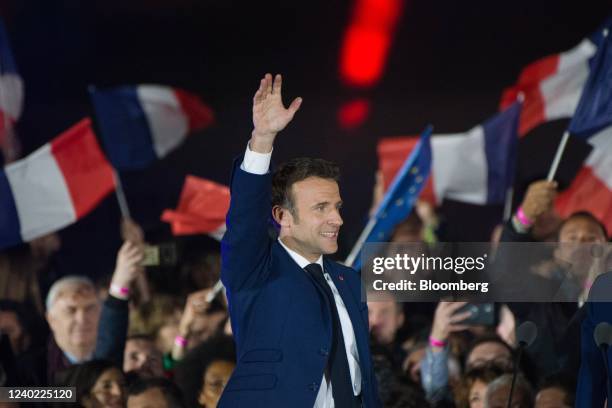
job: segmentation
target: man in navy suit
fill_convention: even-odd
[[[586,316],[582,323],[581,346],[581,363],[578,380],[578,385],[576,395],[576,408],[597,408],[604,407],[604,401],[611,398],[607,394],[607,380],[602,351],[597,346],[594,339],[594,331],[598,324],[602,322],[612,323],[612,271],[598,277],[591,288],[589,295],[589,301],[585,304]],[[608,350],[607,355],[608,365],[612,368],[612,351]]]
[[[254,129],[243,158],[236,161],[231,179],[231,204],[227,219],[227,231],[222,242],[222,279],[227,291],[231,321],[237,349],[237,365],[223,393],[218,407],[314,408],[380,407],[369,350],[367,303],[361,301],[361,286],[358,272],[323,257],[336,252],[338,234],[343,221],[340,214],[341,202],[338,184],[339,172],[336,164],[320,159],[295,159],[282,166],[272,175],[269,170],[271,154],[276,135],[287,126],[301,105],[301,98],[296,98],[287,109],[283,105],[281,94],[281,75],[265,74],[253,99],[253,117]],[[269,239],[268,230],[270,214],[280,228],[278,240]]]

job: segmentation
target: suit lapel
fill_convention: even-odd
[[[300,268],[300,267],[280,244],[276,241],[272,245],[274,254],[273,259],[278,260],[279,264],[278,265],[281,273],[290,273],[293,275],[297,275],[297,277],[302,284],[310,284],[310,279],[304,269]]]
[[[342,298],[352,322],[355,331],[360,330],[366,331],[361,319],[359,307],[360,299],[356,297],[355,293],[352,291],[347,282],[348,277],[344,276],[340,277],[340,275],[332,262],[324,258],[324,263],[325,271],[328,272],[332,279]],[[358,342],[362,336],[356,335]],[[368,334],[366,334],[365,338],[367,339]]]

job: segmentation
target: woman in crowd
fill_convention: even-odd
[[[88,362],[70,367],[63,375],[64,380],[57,386],[70,387],[76,387],[76,404],[81,407],[88,408],[120,408],[125,406],[125,380],[124,375],[120,368],[110,361],[102,360],[93,360]]]

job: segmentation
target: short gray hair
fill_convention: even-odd
[[[85,287],[95,292],[95,287],[92,281],[88,278],[84,276],[74,275],[68,275],[54,282],[49,291],[46,298],[45,303],[46,310],[49,311],[59,296],[63,291],[69,287]]]
[[[512,381],[512,374],[505,374],[495,379],[490,383],[489,383],[486,390],[485,399],[485,408],[489,407],[489,402],[490,396],[500,388],[504,387],[508,387],[510,389]],[[515,395],[518,394],[516,391],[521,390],[525,400],[532,402],[534,397],[532,388],[523,375],[519,373],[517,376],[515,386]]]

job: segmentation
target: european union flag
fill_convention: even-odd
[[[388,240],[396,226],[408,216],[413,208],[415,202],[425,185],[431,171],[432,153],[430,139],[433,128],[430,124],[421,134],[419,142],[407,159],[389,187],[376,213],[369,221],[348,258],[346,264],[350,265],[357,269],[361,267],[361,248],[365,242],[384,242]]]

